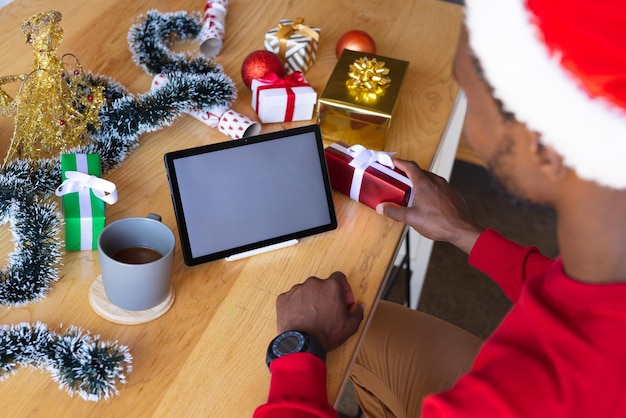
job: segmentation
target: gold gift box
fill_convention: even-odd
[[[317,103],[318,121],[325,144],[343,141],[351,145],[360,144],[369,149],[378,150],[384,149],[386,135],[390,127],[392,118],[404,77],[408,67],[408,62],[387,57],[344,49]],[[377,95],[374,99],[364,100],[358,95],[353,95],[345,83],[349,78],[350,65],[363,57],[380,62],[384,62],[384,66],[389,70],[387,76],[391,81],[382,95]]]

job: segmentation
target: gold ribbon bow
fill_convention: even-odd
[[[278,55],[284,60],[286,56],[287,44],[290,38],[294,34],[298,34],[310,38],[310,41],[319,41],[319,33],[304,24],[304,18],[297,18],[292,24],[286,24],[278,23],[278,29],[275,35],[279,41],[279,50]]]
[[[375,58],[370,59],[366,57],[358,58],[351,66],[348,73],[349,79],[345,82],[350,93],[357,101],[361,101],[367,103],[376,103],[379,97],[384,95],[392,80],[387,76],[390,70],[385,66],[385,62],[379,61]]]

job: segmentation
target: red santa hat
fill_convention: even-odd
[[[470,46],[477,57],[495,94],[516,117],[531,129],[540,133],[543,143],[552,147],[563,156],[566,165],[575,170],[580,177],[613,188],[626,189],[626,1],[622,0],[466,0],[466,24],[469,30]]]

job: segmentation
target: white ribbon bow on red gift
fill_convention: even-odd
[[[395,152],[387,152],[370,150],[361,145],[357,144],[346,149],[353,158],[349,165],[355,168],[350,193],[351,199],[358,201],[360,194],[364,173],[366,169],[376,162],[394,170],[395,166],[391,157]]]
[[[116,187],[114,183],[96,176],[74,171],[65,172],[66,179],[55,191],[56,196],[62,196],[66,194],[83,191],[83,190],[90,189],[95,197],[109,204],[113,204],[117,202],[118,198]]]

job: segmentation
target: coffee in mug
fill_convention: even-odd
[[[150,214],[155,217],[136,217],[121,219],[111,223],[103,229],[98,239],[98,248],[102,279],[104,290],[107,298],[112,304],[125,310],[138,311],[150,309],[164,302],[171,292],[170,286],[174,255],[175,239],[173,232],[166,225],[160,222],[160,216]]]
[[[121,249],[114,253],[111,257],[117,261],[128,264],[142,264],[151,262],[157,260],[163,256],[161,253],[149,247],[136,246]]]

